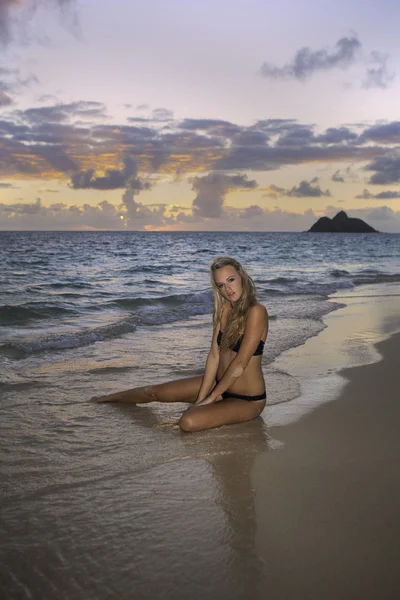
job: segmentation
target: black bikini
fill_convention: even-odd
[[[265,343],[262,339],[260,341],[253,355],[253,356],[262,355],[263,353]],[[234,345],[230,348],[233,352],[238,353],[242,342],[243,336],[240,336],[239,338]],[[219,347],[221,345],[222,337],[223,335],[221,331],[219,331],[217,339],[217,343]]]
[[[267,396],[265,390],[263,394],[251,396],[247,395],[237,394],[226,391],[221,394],[223,399],[229,398],[233,398],[242,399],[248,401],[254,401],[265,400]],[[265,342],[261,339],[253,355],[254,356],[262,355],[263,353]],[[236,353],[238,353],[242,342],[243,336],[240,336],[236,343],[231,347],[231,350]],[[222,345],[221,344],[223,334],[219,330],[217,341],[218,346]]]
[[[224,399],[229,398],[233,398],[242,399],[248,401],[253,401],[264,400],[267,398],[266,391],[263,394],[251,396],[247,395],[237,394],[229,392],[225,392],[221,394],[222,398]]]

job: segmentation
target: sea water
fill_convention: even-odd
[[[273,410],[273,424],[285,423],[315,406],[299,404],[302,388],[316,384],[322,376],[344,365],[332,354],[316,374],[314,361],[298,358],[303,344],[322,333],[329,319],[354,300],[368,303],[377,290],[397,296],[400,279],[400,236],[393,234],[225,233],[132,232],[0,232],[0,401],[2,473],[2,565],[4,588],[10,598],[176,598],[203,597],[212,590],[217,598],[241,598],[261,580],[262,567],[254,553],[254,500],[249,473],[257,453],[275,447],[268,434],[268,410]],[[218,255],[233,255],[247,268],[256,285],[260,301],[268,307],[270,328],[263,361],[269,403],[263,420],[193,435],[184,435],[175,427],[185,404],[140,406],[96,405],[86,401],[95,395],[202,373],[210,343],[212,299],[209,280],[209,264]]]

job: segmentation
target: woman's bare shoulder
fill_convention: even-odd
[[[268,315],[267,310],[265,306],[259,303],[252,306],[249,310],[247,315],[246,324],[246,330],[250,330],[260,332],[268,329]]]
[[[249,310],[249,316],[250,314],[254,317],[252,318],[256,318],[263,319],[268,318],[268,313],[267,309],[264,305],[260,303],[255,303]]]
[[[246,321],[248,325],[252,324],[258,327],[268,327],[268,313],[266,307],[262,304],[256,303],[249,309]]]

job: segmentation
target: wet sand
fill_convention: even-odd
[[[258,454],[251,475],[255,491],[256,533],[256,550],[264,565],[263,589],[257,595],[271,600],[296,599],[346,600],[369,599],[396,599],[400,597],[400,576],[398,567],[400,556],[400,488],[399,467],[400,445],[400,333],[376,345],[384,359],[376,363],[344,370],[340,373],[348,380],[338,399],[319,408],[293,425],[270,428],[271,435],[285,444],[282,450]]]
[[[399,424],[400,333],[374,346],[373,342],[400,330],[397,295],[365,295],[346,295],[347,307],[326,316],[324,331],[281,356],[272,366],[299,382],[304,394],[291,402],[274,404],[280,396],[279,386],[268,391],[272,403],[258,420],[194,434],[184,434],[175,426],[186,404],[98,405],[86,401],[56,404],[34,403],[5,410],[10,432],[19,428],[20,440],[6,456],[1,488],[0,598],[80,600],[84,598],[134,600],[162,599],[271,600],[389,600],[400,597],[399,557],[400,501],[398,458],[400,449]],[[32,433],[32,422],[43,422],[43,428]]]

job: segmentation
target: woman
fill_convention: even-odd
[[[265,384],[261,366],[261,360],[268,329],[268,314],[266,308],[257,302],[254,283],[238,261],[229,257],[221,257],[214,260],[211,266],[211,280],[214,293],[213,337],[205,368],[204,375],[151,386],[140,387],[94,399],[100,402],[113,401],[143,403],[154,401],[163,402],[188,402],[192,404],[181,417],[179,425],[183,431],[192,432],[250,420],[259,416],[265,406],[266,400]]]

